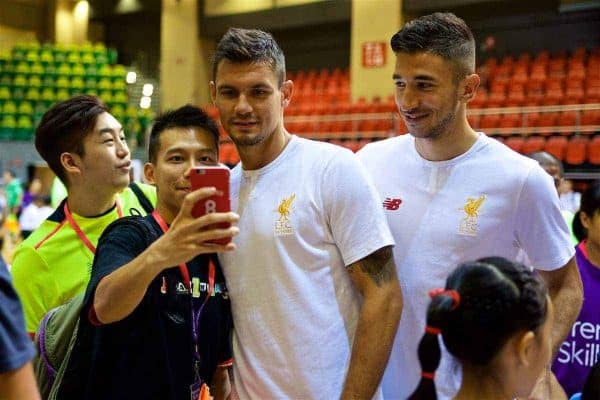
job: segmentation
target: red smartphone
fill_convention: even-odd
[[[230,212],[229,182],[230,172],[229,168],[222,166],[199,166],[193,168],[190,172],[190,179],[192,191],[204,187],[215,187],[219,193],[208,198],[202,200],[197,203],[192,210],[193,217],[200,217],[209,213],[218,212]],[[208,243],[222,244],[226,244],[231,241],[231,237],[208,241]],[[225,229],[229,227],[229,223],[216,224],[217,228]]]

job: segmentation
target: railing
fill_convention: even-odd
[[[321,140],[336,139],[354,139],[358,138],[369,139],[374,139],[390,137],[402,133],[406,133],[403,122],[398,113],[385,113],[341,114],[294,116],[285,116],[285,122],[289,131],[308,137]],[[490,135],[507,135],[518,134],[522,135],[539,134],[564,133],[580,134],[600,132],[600,125],[581,125],[581,113],[590,110],[600,110],[600,104],[590,104],[520,107],[468,109],[468,117],[491,115],[521,114],[522,121],[521,126],[505,128],[494,127],[490,128],[480,128],[476,123],[474,128],[484,131]],[[575,124],[568,126],[561,125],[543,126],[528,126],[528,115],[535,113],[565,112],[572,111],[576,112]],[[367,121],[389,121],[389,128],[381,130],[361,130],[361,124]],[[328,123],[343,122],[351,129],[332,131],[328,127],[326,131],[320,129]],[[294,128],[302,125],[305,129],[308,125],[309,130],[295,130]]]

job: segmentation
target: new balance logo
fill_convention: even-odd
[[[403,201],[399,198],[391,198],[387,197],[383,203],[383,207],[387,210],[393,211],[398,210],[402,202]]]

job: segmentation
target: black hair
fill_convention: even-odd
[[[68,186],[69,182],[60,160],[61,153],[71,152],[83,157],[84,153],[83,140],[93,130],[98,116],[108,110],[102,101],[95,96],[85,95],[78,95],[64,101],[56,103],[43,115],[35,133],[35,146],[38,152],[47,163],[53,172]]]
[[[589,373],[584,386],[582,392],[581,400],[595,400],[600,399],[600,359],[592,368],[592,369]]]
[[[448,61],[454,62],[458,68],[455,68],[455,78],[462,78],[467,75],[475,72],[475,42],[472,32],[462,19],[451,13],[441,13],[437,12],[410,21],[403,26],[401,30],[394,34],[390,42],[394,53],[406,53],[411,54],[425,52],[429,52],[439,56]]]
[[[214,120],[208,116],[206,112],[195,106],[189,104],[174,110],[170,110],[156,117],[150,135],[148,153],[150,163],[155,163],[160,143],[160,136],[163,131],[173,128],[188,128],[192,127],[199,128],[210,133],[214,140],[217,152],[219,145],[219,130]]]
[[[281,85],[285,79],[285,58],[283,52],[271,34],[257,29],[229,28],[220,40],[217,46],[213,59],[213,80],[216,80],[217,69],[219,64],[223,60],[227,60],[233,63],[267,63],[277,76],[279,85]]]
[[[587,238],[587,230],[580,221],[581,213],[585,213],[587,217],[591,219],[600,209],[600,181],[595,181],[582,193],[580,207],[579,211],[575,214],[573,222],[573,230],[576,237],[579,241],[583,240]]]
[[[502,348],[512,335],[520,331],[536,331],[545,322],[547,311],[547,289],[539,277],[530,269],[521,264],[499,257],[489,257],[462,264],[450,274],[446,282],[446,291],[433,297],[427,311],[427,325],[439,330],[445,345],[449,352],[463,363],[479,366],[486,366]],[[430,330],[421,340],[418,350],[423,375],[416,390],[408,399],[415,400],[437,400],[434,380],[427,374],[433,374],[439,365],[441,354],[437,335]],[[457,291],[461,300],[457,303],[448,291]]]

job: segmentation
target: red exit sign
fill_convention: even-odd
[[[386,61],[387,42],[364,42],[362,45],[362,63],[363,67],[371,68],[376,67],[381,67],[385,65]]]

